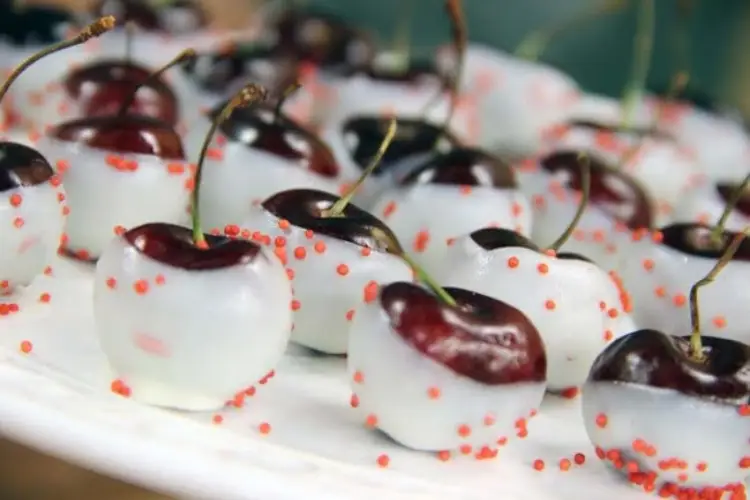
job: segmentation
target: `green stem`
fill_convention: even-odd
[[[710,238],[713,243],[719,245],[722,241],[722,237],[728,218],[746,192],[748,187],[750,184],[750,173],[743,180],[741,184],[734,189],[720,217],[711,232]]]
[[[586,153],[580,152],[577,159],[580,166],[581,172],[581,198],[574,217],[571,222],[560,236],[548,249],[557,252],[568,240],[581,220],[589,201],[590,196],[591,172],[590,158]]]
[[[219,115],[212,123],[206,135],[201,148],[194,178],[194,188],[192,193],[191,208],[191,216],[193,239],[196,246],[205,248],[207,245],[201,226],[200,209],[199,205],[200,191],[202,176],[206,155],[213,137],[219,126],[231,116],[234,110],[240,107],[245,107],[257,101],[265,100],[268,92],[258,84],[248,84],[239,93],[234,96],[222,110]]]
[[[418,280],[428,287],[433,293],[445,303],[450,306],[455,307],[456,303],[455,301],[446,290],[436,283],[407,253],[402,252],[401,257],[405,262],[414,272]]]
[[[275,123],[278,123],[281,115],[281,111],[285,103],[290,96],[300,88],[301,88],[301,84],[297,81],[296,81],[285,89],[282,94],[279,98],[274,109],[273,119]]]
[[[654,0],[640,0],[640,6],[638,13],[637,29],[633,47],[634,53],[633,64],[631,72],[631,77],[627,85],[622,98],[623,116],[622,128],[627,129],[631,127],[637,105],[644,95],[648,74],[650,68],[653,49],[655,26],[655,9]]]
[[[84,28],[76,37],[58,43],[50,46],[40,51],[26,59],[14,69],[0,89],[0,102],[4,98],[13,83],[24,71],[37,62],[47,56],[74,46],[84,43],[92,38],[100,36],[115,27],[115,18],[112,16],[106,16]]]
[[[397,130],[397,120],[392,118],[385,136],[376,154],[356,182],[349,188],[345,194],[334,203],[332,207],[323,213],[323,217],[338,217],[342,216],[346,207],[365,181],[379,165],[393,140]]]
[[[690,312],[692,331],[690,338],[690,355],[694,360],[699,362],[704,361],[703,349],[700,328],[700,316],[698,298],[698,293],[701,288],[713,282],[720,273],[732,259],[747,236],[750,229],[745,229],[744,231],[736,235],[724,253],[705,277],[701,279],[692,286],[689,295]]]
[[[456,66],[450,82],[450,96],[449,109],[444,121],[442,128],[442,133],[437,136],[434,147],[437,147],[441,139],[448,131],[458,103],[461,83],[465,61],[465,55],[468,44],[468,29],[463,10],[462,0],[446,0],[445,4],[445,8],[451,23],[451,30],[453,43],[456,53]]]

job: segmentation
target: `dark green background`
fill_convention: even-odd
[[[624,11],[610,15],[569,34],[559,37],[541,58],[566,70],[591,91],[620,95],[630,69],[632,54],[632,40],[636,23],[636,0]],[[733,36],[750,7],[749,0],[694,0],[694,11],[690,22],[691,48],[690,61],[691,85],[718,98],[728,78],[732,75],[729,59]],[[472,40],[486,42],[498,47],[512,50],[529,31],[572,15],[592,5],[591,0],[463,0]],[[408,0],[309,0],[311,4],[339,14],[358,25],[376,30],[385,42],[391,39]],[[657,31],[650,77],[650,84],[665,87],[675,67],[674,31],[676,12],[674,0],[656,0]],[[449,26],[442,12],[442,0],[413,0],[415,14],[411,20],[413,45],[423,48],[446,41]]]

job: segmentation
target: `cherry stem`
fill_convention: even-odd
[[[379,165],[392,142],[397,131],[398,127],[396,118],[391,118],[386,134],[376,154],[371,160],[369,164],[354,184],[349,188],[345,194],[334,203],[330,209],[323,212],[323,217],[339,217],[343,215],[345,209],[361,186],[365,181]]]
[[[466,21],[463,10],[462,0],[445,0],[445,9],[451,22],[451,35],[456,53],[456,67],[450,79],[450,99],[449,110],[442,127],[442,134],[439,134],[436,143],[437,147],[439,140],[449,129],[450,123],[457,107],[459,99],[459,92],[465,59],[465,55],[468,44],[468,30]]]
[[[396,61],[395,66],[404,70],[408,69],[411,57],[411,23],[413,18],[414,4],[415,0],[402,0],[403,4],[403,11],[396,29],[393,42],[393,50]]]
[[[690,62],[690,39],[689,24],[694,12],[694,0],[676,0],[676,23],[674,41],[675,58],[678,63],[678,67],[681,67],[684,72],[689,73],[691,65]]]
[[[689,296],[690,312],[692,331],[690,338],[690,356],[696,361],[704,361],[704,356],[700,328],[700,316],[698,300],[698,295],[699,289],[713,282],[721,271],[729,264],[742,243],[748,235],[750,229],[746,229],[736,235],[722,255],[708,274],[693,285],[690,290]]]
[[[289,85],[283,92],[279,98],[274,109],[274,123],[278,123],[280,118],[282,109],[285,103],[289,97],[302,87],[301,82],[296,81]]]
[[[200,215],[199,199],[203,168],[207,152],[214,135],[220,125],[230,118],[235,109],[248,106],[256,102],[265,100],[267,96],[267,92],[265,88],[259,85],[251,83],[242,88],[224,107],[212,123],[202,145],[200,152],[195,174],[191,205],[191,213],[193,237],[195,245],[201,248],[207,247],[204,234],[201,228]]]
[[[149,84],[157,81],[165,72],[174,67],[192,60],[196,59],[196,52],[192,49],[186,49],[168,63],[152,73],[136,85],[123,101],[118,111],[118,116],[124,116],[135,101],[138,91]]]
[[[428,287],[436,296],[449,306],[456,307],[456,303],[452,296],[443,288],[434,281],[419,264],[410,257],[406,252],[402,252],[401,257],[408,266],[412,269],[418,280]]]
[[[40,51],[26,59],[13,70],[0,89],[0,102],[4,98],[12,84],[23,72],[35,63],[47,56],[74,46],[82,44],[93,38],[100,36],[114,28],[115,24],[115,20],[114,16],[106,16],[85,27],[77,36],[50,46]]]
[[[655,9],[654,0],[641,0],[638,16],[636,33],[633,46],[634,56],[630,79],[622,96],[623,120],[622,128],[627,129],[631,126],[637,105],[643,96],[651,63],[654,42],[655,22]]]
[[[585,24],[598,18],[621,10],[628,5],[628,0],[605,0],[599,5],[593,8],[585,10],[577,16],[560,23],[533,31],[523,38],[513,53],[518,57],[531,61],[537,61],[546,49],[552,39],[560,35],[574,30]]]
[[[581,172],[581,198],[576,212],[571,222],[557,240],[547,249],[556,252],[566,243],[573,233],[580,221],[588,204],[590,196],[591,172],[591,163],[588,154],[580,152],[576,160],[580,166]]]
[[[720,217],[711,232],[710,237],[711,242],[716,245],[720,245],[722,242],[722,235],[729,217],[747,190],[750,185],[750,173],[743,180],[732,192]]]
[[[125,25],[125,60],[129,65],[132,61],[133,45],[133,40],[135,36],[135,32],[137,28],[136,24],[132,21],[128,21]]]

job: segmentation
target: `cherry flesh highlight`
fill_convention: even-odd
[[[378,218],[350,203],[346,205],[340,217],[325,217],[326,212],[340,199],[333,194],[309,189],[294,189],[280,192],[266,199],[262,204],[263,208],[278,218],[283,219],[297,227],[373,250],[400,256],[403,252],[391,230]]]
[[[181,139],[172,126],[154,118],[137,115],[117,115],[89,117],[63,123],[50,130],[49,135],[61,141],[74,142],[98,149],[119,153],[153,155],[164,159],[185,160],[185,154]]]
[[[745,375],[750,367],[750,348],[744,344],[728,339],[702,336],[706,358],[699,362],[692,359],[689,354],[690,346],[689,337],[675,337],[653,330],[640,330],[616,340],[594,363],[590,376],[592,381],[628,383],[676,391],[689,396],[708,398],[729,403],[750,400],[750,386]]]
[[[432,293],[417,285],[405,282],[397,282],[384,286],[380,294],[380,304],[389,317],[392,329],[405,341],[423,355],[443,365],[455,373],[485,385],[499,385],[521,383],[542,382],[546,380],[546,357],[543,342],[538,332],[531,322],[522,312],[506,303],[464,289],[450,288],[444,289],[457,303],[456,307],[448,306]]]
[[[517,185],[512,168],[506,163],[498,158],[479,149],[467,147],[456,147],[447,152],[434,155],[423,164],[417,167],[401,181],[401,185],[426,184],[437,184],[463,186],[481,186],[508,189],[516,189]]]
[[[197,248],[193,242],[192,230],[184,227],[165,223],[149,223],[130,230],[123,235],[124,239],[141,253],[158,262],[173,267],[193,271],[206,271],[244,265],[254,261],[257,257],[263,257],[260,246],[251,241],[210,235],[204,235],[209,248]]]
[[[296,163],[309,170],[324,177],[335,178],[340,171],[332,152],[316,135],[282,114],[275,116],[273,106],[267,103],[258,103],[251,106],[235,110],[231,117],[220,124],[219,130],[224,136],[237,143],[243,144],[250,148],[262,151]],[[223,104],[209,114],[214,121],[219,115],[226,104]],[[259,168],[257,164],[247,168]]]
[[[50,180],[54,175],[54,170],[45,158],[37,150],[21,144],[10,142],[0,142],[0,192],[4,192],[21,187],[30,187],[42,184]]]

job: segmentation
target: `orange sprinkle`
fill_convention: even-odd
[[[442,461],[446,461],[450,460],[451,456],[451,455],[450,451],[444,450],[443,451],[439,451],[437,454],[437,458]]]
[[[31,342],[27,340],[25,340],[20,343],[20,350],[25,354],[27,354],[31,352],[33,348],[33,346]]]
[[[356,371],[355,371],[352,378],[354,382],[360,384],[364,382],[364,376],[362,372],[358,370]]]
[[[321,254],[323,254],[326,250],[326,246],[325,242],[321,241],[317,241],[314,245],[313,247],[316,253]]]
[[[600,413],[596,416],[595,421],[596,425],[601,428],[605,428],[607,424],[608,420],[607,416],[602,413]]]
[[[259,426],[259,432],[264,435],[270,434],[271,430],[271,426],[270,424],[266,422],[262,422]]]
[[[371,414],[366,417],[365,424],[369,427],[374,427],[378,424],[378,420],[376,416],[377,415]]]
[[[350,405],[352,408],[356,408],[358,407],[360,403],[359,398],[356,394],[352,394],[350,400]]]
[[[300,260],[304,260],[306,256],[306,251],[304,247],[296,247],[294,251],[294,255],[296,259]]]
[[[364,302],[369,303],[373,302],[377,298],[379,290],[378,284],[374,281],[370,281],[365,285],[364,290]]]
[[[337,273],[342,276],[345,276],[349,274],[349,267],[345,264],[339,264],[336,269]]]
[[[464,438],[468,437],[471,433],[471,429],[468,425],[464,424],[462,424],[457,428],[458,435]]]
[[[212,420],[214,424],[220,424],[222,423],[224,419],[222,415],[219,415],[217,414],[213,416]]]
[[[51,295],[50,294],[45,292],[45,293],[40,294],[38,301],[44,303],[49,303],[51,299]]]
[[[516,257],[510,257],[507,262],[508,267],[512,269],[517,268],[519,264],[519,259]]]
[[[686,296],[682,294],[678,294],[673,297],[673,302],[675,306],[680,307],[684,306],[686,302]]]
[[[136,293],[140,295],[143,295],[147,293],[149,288],[148,282],[146,280],[140,279],[142,280],[137,280],[133,285],[133,287]]]
[[[278,221],[278,225],[279,229],[284,230],[285,230],[289,229],[291,225],[289,221],[285,219],[281,219]]]
[[[299,300],[293,299],[290,306],[293,311],[296,311],[300,309],[301,308],[301,304]]]
[[[440,397],[441,393],[440,389],[436,387],[429,387],[427,391],[428,397],[431,399],[437,399]]]
[[[546,301],[545,302],[545,307],[546,309],[551,311],[555,309],[556,307],[556,303],[552,300],[548,300]]]
[[[544,461],[540,459],[536,459],[533,463],[533,468],[538,471],[542,471],[544,469],[545,465]]]
[[[584,464],[586,459],[584,454],[582,453],[576,453],[574,456],[574,461],[577,465],[581,465]]]
[[[377,459],[377,463],[379,467],[384,468],[388,467],[390,460],[389,456],[385,454],[381,454]]]
[[[543,263],[539,263],[537,267],[537,271],[541,274],[547,274],[549,270],[548,265]]]
[[[568,471],[571,466],[571,462],[568,458],[564,458],[560,460],[559,465],[560,470],[564,471]]]

